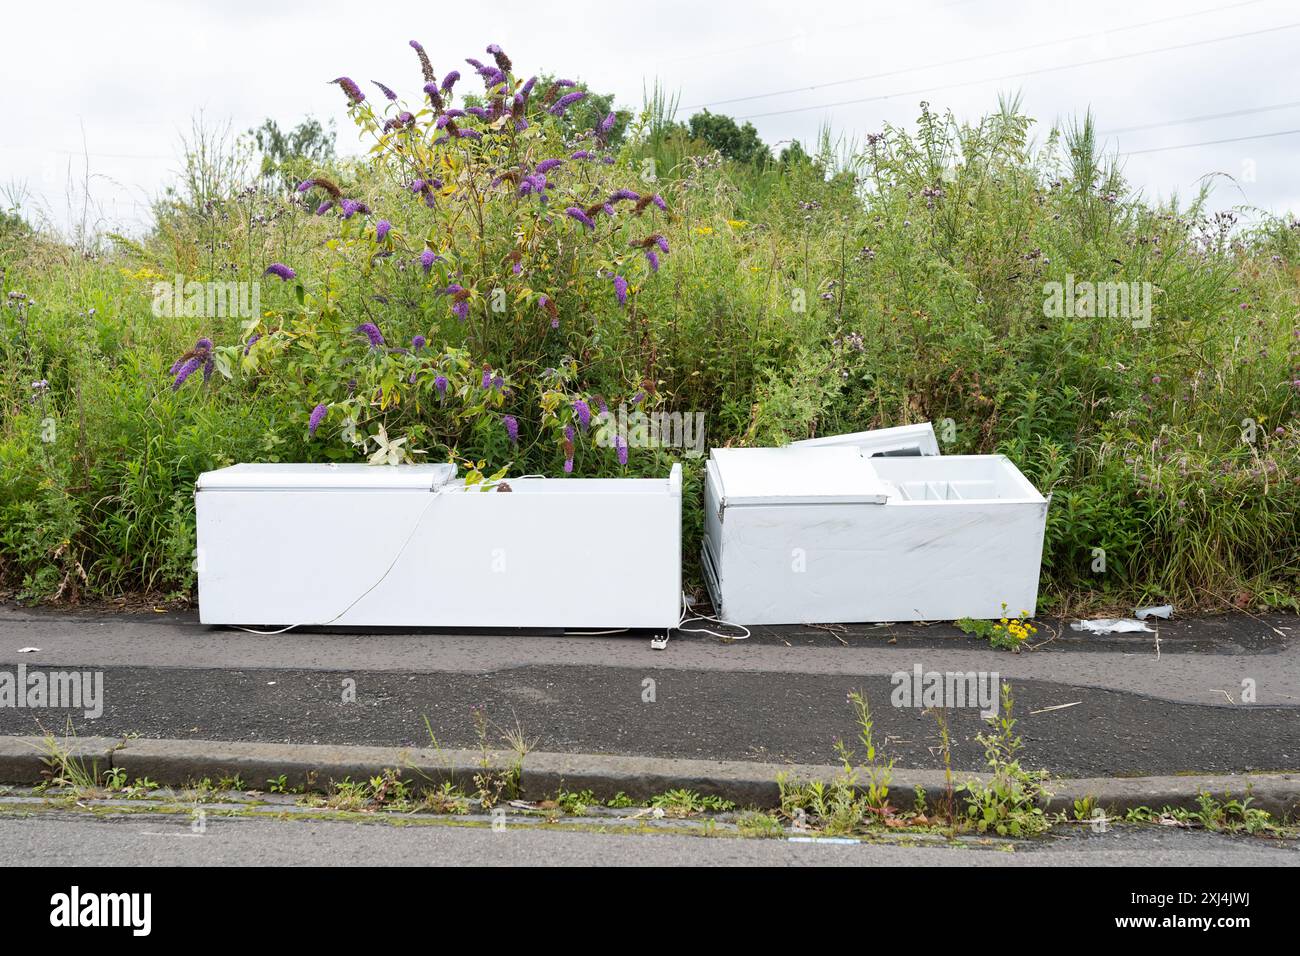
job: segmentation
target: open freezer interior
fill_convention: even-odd
[[[878,477],[896,491],[890,502],[941,502],[1042,501],[1043,497],[1004,455],[974,455],[970,456],[903,457],[877,457],[870,461]]]

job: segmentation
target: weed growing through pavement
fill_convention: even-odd
[[[1010,650],[1018,654],[1033,634],[1037,633],[1037,627],[1032,622],[1030,613],[1026,610],[1021,610],[1018,615],[1009,615],[1007,602],[1001,604],[1002,617],[997,621],[969,618],[960,618],[953,623],[965,633],[988,640],[993,648]]]
[[[702,795],[688,789],[672,789],[651,799],[650,806],[664,811],[666,816],[688,816],[693,814],[725,812],[735,809],[735,803],[714,795]]]
[[[1003,836],[1032,836],[1050,829],[1050,822],[1040,804],[1049,794],[1042,786],[1048,775],[1045,771],[1030,771],[1023,768],[1018,757],[1023,741],[1014,731],[1016,720],[1012,716],[1013,696],[1010,684],[1002,683],[1000,714],[986,720],[994,732],[978,734],[976,738],[985,748],[985,762],[992,776],[987,782],[972,780],[963,785],[969,821],[980,834],[991,831]]]

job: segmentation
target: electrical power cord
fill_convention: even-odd
[[[327,626],[339,620],[369,594],[375,590],[389,575],[407,549],[428,512],[441,492],[440,488],[431,490],[430,499],[414,523],[409,534],[381,577],[331,619],[319,623],[299,622],[274,631],[262,631],[236,625],[238,630],[261,636],[275,636],[303,626]]]

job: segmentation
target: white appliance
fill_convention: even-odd
[[[942,454],[930,422],[921,423],[840,435],[827,436],[795,442],[790,446],[800,448],[838,446],[852,446],[858,448],[866,457],[925,456],[936,456]]]
[[[703,561],[705,578],[720,618],[742,624],[870,622],[1002,617],[1004,601],[1012,614],[1035,611],[1048,502],[1004,455],[940,456],[928,425],[907,435],[894,429],[821,439],[780,448],[714,448],[706,465]]]
[[[272,626],[307,625],[567,628],[669,628],[679,621],[681,610],[681,467],[675,464],[666,479],[507,479],[510,490],[481,490],[455,478],[455,465],[241,464],[200,475],[196,485],[200,622],[207,624]]]

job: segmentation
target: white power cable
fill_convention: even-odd
[[[317,623],[304,622],[296,623],[274,631],[262,631],[236,625],[236,629],[260,636],[275,636],[301,626],[326,626],[340,619],[383,582],[390,574],[413,539],[424,518],[438,496],[441,492],[441,488],[435,488],[430,491],[430,499],[415,521],[409,534],[381,577],[336,615],[329,620]]]
[[[687,616],[691,607],[683,593],[682,606],[682,613],[676,628],[680,633],[699,634],[705,634],[732,641],[747,640],[752,634],[748,627],[713,616],[703,615]],[[682,625],[696,621],[713,623],[724,627],[735,628],[744,632],[742,635],[726,634],[706,628],[686,628]]]

